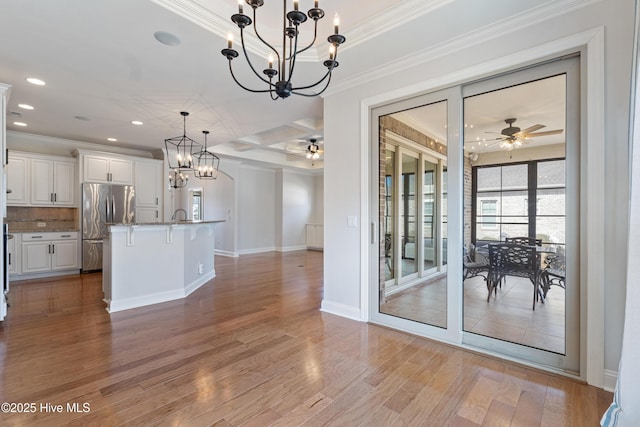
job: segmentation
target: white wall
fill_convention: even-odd
[[[315,186],[314,177],[307,174],[300,174],[284,170],[283,174],[282,197],[282,250],[289,250],[302,249],[306,248],[306,224],[313,222],[313,216],[315,196]]]
[[[634,14],[634,0],[605,0],[587,3],[586,7],[564,9],[555,16],[541,14],[518,25],[488,25],[487,16],[503,12],[482,2],[457,1],[447,5],[433,15],[420,17],[417,22],[403,28],[406,38],[397,42],[400,50],[420,40],[424,52],[413,58],[403,50],[399,56],[381,54],[390,50],[378,50],[379,55],[356,57],[356,52],[387,44],[388,36],[364,44],[342,54],[341,65],[365,58],[382,62],[381,66],[372,63],[372,69],[358,81],[356,76],[347,83],[337,84],[325,98],[324,109],[325,151],[324,187],[332,191],[324,200],[325,246],[324,282],[325,286],[323,306],[355,314],[362,312],[360,293],[361,265],[361,229],[347,228],[347,216],[356,215],[361,218],[362,189],[367,185],[361,178],[361,158],[362,100],[430,81],[437,82],[445,76],[450,79],[461,70],[473,67],[481,69],[481,65],[493,59],[518,54],[526,49],[533,49],[545,43],[603,26],[605,30],[605,71],[606,151],[604,179],[606,215],[604,226],[606,239],[603,259],[589,260],[604,265],[606,281],[605,301],[604,368],[611,371],[617,370],[621,346],[625,289],[627,223],[629,180],[628,156],[629,96]],[[500,2],[505,7],[517,7],[525,2]],[[478,19],[466,19],[476,14]],[[360,222],[360,227],[368,227]]]
[[[276,195],[275,174],[273,170],[242,165],[239,169],[238,190],[238,248],[240,253],[247,253],[271,250],[275,250],[275,230],[274,230],[276,206],[275,193]]]
[[[313,206],[314,204],[312,223],[319,224],[324,224],[324,174],[314,176],[314,188],[315,196]]]

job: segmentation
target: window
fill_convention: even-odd
[[[479,224],[481,228],[487,230],[487,229],[492,230],[497,229],[498,225],[497,224],[497,200],[481,200],[481,210]]]
[[[476,244],[501,241],[508,237],[528,236],[542,239],[543,244],[563,250],[566,241],[565,230],[565,160],[561,159],[533,161],[517,164],[482,166],[475,167],[473,175],[475,191],[473,195],[477,211],[473,231]]]

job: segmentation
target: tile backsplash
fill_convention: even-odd
[[[5,220],[8,226],[10,232],[54,231],[63,231],[78,230],[78,208],[46,207],[13,207],[9,206],[7,209],[7,216]]]

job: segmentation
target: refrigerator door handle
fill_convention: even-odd
[[[116,216],[116,207],[115,198],[116,197],[112,196],[112,221],[110,222],[114,222],[114,220]]]
[[[105,202],[106,204],[106,215],[105,219],[107,222],[111,222],[111,220],[110,215],[111,217],[109,202],[108,197],[107,197]]]

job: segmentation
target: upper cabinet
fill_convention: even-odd
[[[162,182],[163,172],[163,162],[160,160],[135,160],[135,178],[136,200],[136,220],[139,222],[159,222],[162,220],[161,216],[163,188]]]
[[[9,154],[9,161],[6,167],[6,177],[7,181],[6,186],[7,196],[6,194],[7,205],[11,206],[20,205],[26,205],[30,202],[28,193],[29,183],[29,158],[12,153]]]
[[[31,161],[31,205],[44,205],[75,206],[75,190],[76,186],[75,171],[75,161],[68,161],[48,160],[33,158]]]
[[[14,206],[55,206],[72,207],[76,206],[77,198],[75,197],[77,185],[76,170],[76,163],[74,159],[52,156],[45,156],[29,153],[18,153],[10,152],[9,157],[9,162],[7,166],[7,205]]]
[[[96,182],[129,185],[134,183],[134,163],[132,160],[119,157],[102,155],[84,154],[81,158],[83,173],[83,182]]]

